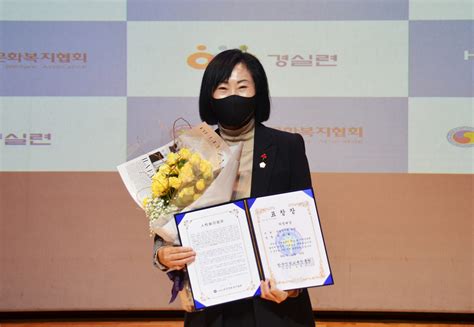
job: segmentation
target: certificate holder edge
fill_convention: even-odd
[[[258,270],[259,274],[260,280],[264,280],[265,278],[264,272],[262,266],[260,254],[256,239],[253,223],[250,212],[249,207],[249,202],[248,204],[249,201],[251,206],[254,202],[255,202],[256,198],[250,198],[248,199],[244,199],[245,211],[249,228],[249,230],[251,238]],[[259,295],[260,293],[260,286],[254,295]]]
[[[185,273],[189,282],[189,287],[193,301],[194,307],[196,311],[204,310],[207,307],[195,299],[194,293],[190,277],[188,272],[187,269],[188,264],[186,264],[186,269]],[[182,247],[182,242],[179,225],[184,218],[186,214],[190,213],[188,212],[181,212],[173,215],[175,220],[178,238],[179,242]]]
[[[323,284],[318,286],[312,286],[315,287],[319,287],[323,286],[334,285],[334,281],[332,269],[330,263],[329,257],[327,251],[326,241],[325,241],[323,229],[317,205],[316,196],[313,187],[309,187],[311,188],[305,189],[303,191],[304,193],[311,197],[314,203],[318,221],[319,227],[321,233],[321,237],[323,242],[326,259],[328,264],[329,272],[329,276],[328,276]],[[311,193],[307,192],[310,191]],[[307,287],[310,288],[312,287]]]

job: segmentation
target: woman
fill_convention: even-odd
[[[234,189],[233,199],[270,195],[303,189],[311,187],[311,178],[302,137],[298,134],[292,134],[265,127],[262,123],[270,117],[270,103],[267,78],[261,63],[252,55],[235,49],[221,52],[209,64],[203,76],[199,102],[200,118],[207,123],[219,126],[218,133],[230,145],[240,142],[244,143],[237,180]],[[246,299],[207,308],[199,312],[186,313],[184,326],[314,326],[311,303],[306,289],[301,290],[283,291],[276,288],[273,280],[266,280],[261,282],[262,297]],[[192,249],[183,247],[163,246],[161,239],[155,238],[155,264],[164,270],[168,268],[181,269],[186,265],[194,261],[195,253]]]

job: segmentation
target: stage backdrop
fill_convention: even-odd
[[[171,140],[171,124],[180,115],[194,124],[199,122],[197,103],[202,72],[213,56],[225,49],[240,47],[260,58],[268,74],[272,99],[272,114],[267,126],[303,135],[336,285],[310,290],[314,310],[473,312],[473,225],[474,121],[473,114],[474,28],[472,0],[299,0],[295,1],[247,0],[0,0],[0,311],[63,310],[164,310],[180,308],[178,303],[168,304],[170,284],[165,275],[152,267],[152,240],[148,234],[146,217],[128,195],[116,171],[117,165]]]

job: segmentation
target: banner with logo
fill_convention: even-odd
[[[171,122],[182,115],[193,124],[199,122],[198,97],[203,70],[215,55],[226,49],[239,48],[254,54],[260,59],[268,75],[272,100],[272,115],[267,125],[303,135],[312,172],[458,173],[473,173],[473,119],[472,110],[474,58],[472,3],[460,0],[449,6],[444,2],[428,5],[425,0],[351,1],[281,1],[257,0],[247,3],[253,10],[239,2],[218,0],[199,2],[158,0],[68,1],[18,1],[0,0],[0,83],[1,109],[0,170],[5,171],[84,171],[114,171],[117,164],[170,140]],[[65,162],[41,152],[48,148],[23,147],[12,145],[31,142],[39,135],[56,147],[61,129],[72,121],[97,123],[92,135],[98,139],[114,138],[113,145],[105,149],[97,148],[101,142],[93,144],[90,153],[107,153],[107,160],[85,165],[75,160]],[[70,126],[70,135],[60,139],[66,149],[81,148],[81,139],[70,136],[83,125]],[[107,109],[117,107],[110,118]],[[23,164],[13,165],[19,158],[23,158]],[[12,109],[20,103],[22,109]],[[126,148],[111,155],[118,148]],[[26,129],[26,120],[32,124]]]

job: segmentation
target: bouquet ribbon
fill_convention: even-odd
[[[167,272],[168,279],[169,278],[173,283],[171,291],[171,297],[169,303],[170,303],[174,302],[178,294],[184,287],[185,276],[185,272],[182,270],[173,270],[175,271]]]

